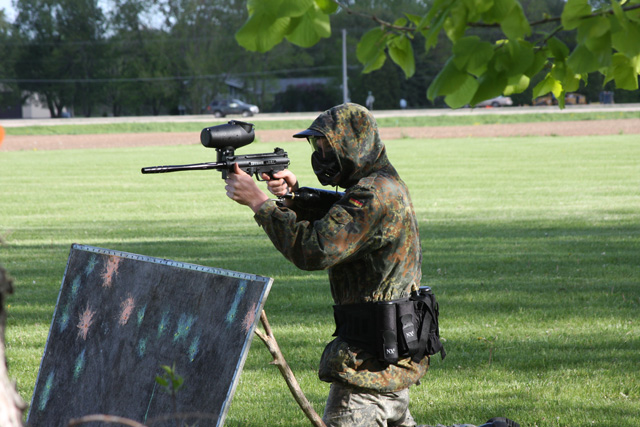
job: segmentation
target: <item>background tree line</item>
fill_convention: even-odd
[[[285,42],[266,53],[250,52],[239,46],[233,36],[247,19],[246,0],[13,0],[17,15],[11,22],[0,12],[0,111],[36,93],[54,117],[60,117],[65,109],[72,111],[76,116],[178,114],[180,105],[187,114],[198,114],[215,97],[229,94],[228,78],[240,83],[243,100],[260,105],[261,111],[301,111],[320,110],[342,102],[342,33],[336,29],[347,29],[348,84],[350,100],[364,104],[369,89],[375,94],[375,109],[398,108],[400,99],[404,97],[410,108],[444,106],[440,98],[431,103],[426,96],[427,88],[446,61],[447,40],[443,38],[428,54],[419,46],[414,46],[416,71],[412,79],[406,79],[404,73],[388,61],[380,70],[364,75],[355,53],[359,38],[371,28],[371,21],[359,14],[337,13],[331,19],[333,34],[307,50]],[[420,13],[431,0],[352,0],[349,7],[383,19],[392,19],[404,13]],[[564,0],[522,0],[521,4],[529,20],[560,14]],[[278,80],[293,77],[322,77],[331,79],[327,85],[310,84],[280,89]],[[578,90],[595,102],[603,86],[603,78],[595,74]],[[615,90],[616,102],[637,102],[640,97],[637,91]],[[531,104],[532,93],[528,90],[513,96],[515,104]],[[495,29],[474,29],[483,39],[494,40],[500,36]]]

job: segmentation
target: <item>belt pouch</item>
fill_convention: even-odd
[[[398,360],[398,353],[396,311],[396,303],[389,301],[388,303],[387,301],[376,304],[376,309],[377,327],[380,332],[379,337],[379,349],[378,353],[379,359],[388,363],[396,363]]]
[[[400,324],[398,325],[399,343],[399,351],[401,355],[406,356],[406,355],[411,356],[419,352],[419,334],[420,320],[417,315],[414,305],[414,301],[397,302],[397,317]]]

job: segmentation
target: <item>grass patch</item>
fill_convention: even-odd
[[[584,121],[610,119],[619,119],[640,118],[640,112],[621,111],[617,112],[601,111],[603,112],[573,112],[506,114],[490,114],[476,113],[469,115],[454,115],[450,114],[437,116],[391,117],[381,117],[377,119],[379,126],[384,127],[419,127],[500,124],[559,121]],[[219,119],[211,118],[211,121],[203,122],[149,122],[143,123],[131,122],[96,124],[63,124],[11,127],[5,128],[6,135],[70,135],[93,134],[134,133],[159,132],[192,132],[207,126],[227,123],[229,119]],[[263,120],[259,116],[252,118],[242,119],[256,124],[257,131],[266,130],[297,130],[306,128],[309,124],[309,120]]]
[[[421,386],[412,388],[411,410],[418,423],[449,425],[464,422],[480,424],[493,416],[506,415],[527,426],[635,426],[640,408],[640,382],[636,377],[640,344],[640,291],[638,287],[640,242],[640,173],[638,136],[621,135],[600,137],[504,138],[386,141],[390,158],[410,188],[421,229],[423,252],[423,283],[433,287],[440,301],[442,330],[449,356],[443,363],[436,356]],[[275,281],[265,307],[281,347],[313,406],[322,413],[329,386],[316,379],[318,359],[332,332],[331,303],[325,272],[300,272],[277,253],[254,222],[249,210],[226,199],[220,173],[208,171],[157,175],[140,175],[141,166],[171,163],[189,163],[203,154],[202,147],[194,146],[119,149],[7,152],[0,157],[0,184],[3,198],[0,210],[1,262],[14,278],[16,291],[8,300],[7,352],[10,370],[25,401],[30,400],[71,243],[79,243],[273,277]],[[254,340],[226,424],[230,426],[299,426],[306,422],[260,340]],[[293,142],[278,144],[287,150],[302,184],[317,185],[308,167],[308,147]]]

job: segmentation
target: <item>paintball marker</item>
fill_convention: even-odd
[[[200,140],[203,146],[216,149],[217,155],[217,161],[213,162],[190,164],[145,167],[140,171],[144,174],[192,170],[207,170],[214,169],[222,172],[222,179],[226,179],[228,173],[233,171],[236,163],[245,172],[250,175],[255,175],[259,181],[262,173],[271,174],[286,169],[290,163],[287,152],[280,148],[275,148],[273,153],[252,154],[244,155],[235,155],[235,149],[245,146],[254,141],[254,124],[232,120],[225,124],[208,127],[201,131]]]

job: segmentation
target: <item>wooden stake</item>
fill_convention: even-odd
[[[315,427],[327,427],[314,409],[302,391],[293,373],[285,359],[273,334],[264,309],[261,313],[260,319],[265,331],[263,332],[256,328],[255,333],[266,345],[273,358],[272,364],[278,367],[288,386],[294,398],[305,414]]]

